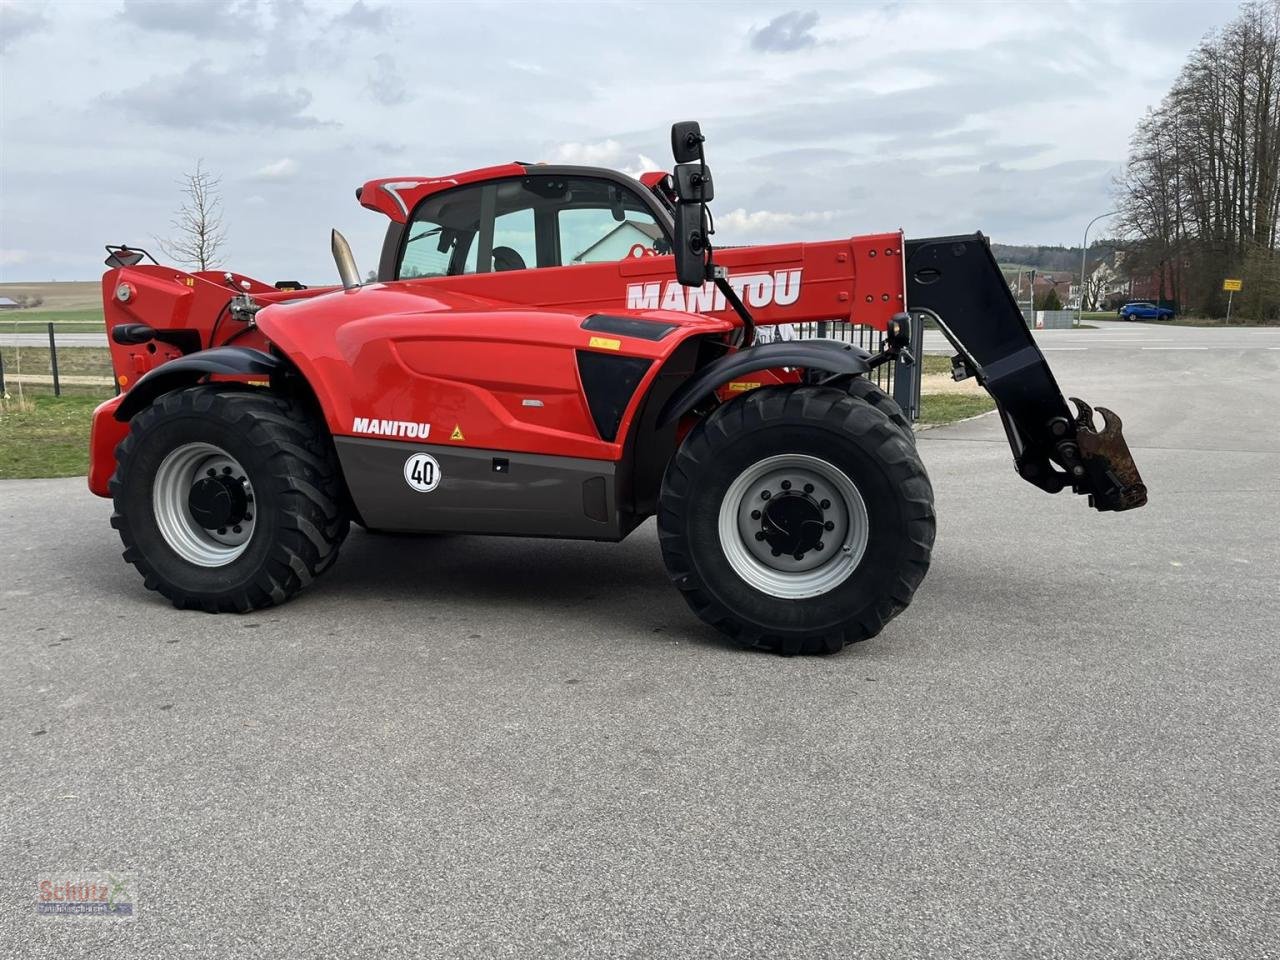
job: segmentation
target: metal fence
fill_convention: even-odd
[[[911,325],[912,340],[910,350],[912,362],[899,361],[881,364],[868,375],[879,387],[895,399],[909,420],[915,422],[919,416],[924,326],[923,318],[916,317]],[[873,354],[880,350],[884,332],[876,328],[842,321],[824,321],[792,324],[798,339],[832,339],[851,344]]]
[[[60,343],[58,337],[78,336],[80,331],[64,332],[56,322],[46,322],[43,331],[22,330],[16,322],[11,330],[0,322],[0,397],[8,398],[10,388],[42,391],[51,386],[54,396],[61,396],[69,389],[77,394],[119,392],[105,343]],[[68,359],[69,370],[62,363],[64,356]],[[23,326],[30,327],[31,322],[21,321]]]

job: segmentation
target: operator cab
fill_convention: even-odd
[[[410,212],[407,223],[391,222],[384,246],[378,277],[384,281],[510,271],[606,262],[671,253],[671,216],[657,195],[632,179],[613,171],[567,167],[531,167],[526,175],[465,184],[426,195]]]

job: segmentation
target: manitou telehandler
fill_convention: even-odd
[[[640,178],[595,168],[514,163],[444,177],[375,179],[356,191],[361,204],[389,218],[377,282],[361,283],[349,247],[336,231],[331,240],[342,286],[313,289],[214,271],[187,272],[158,264],[140,249],[110,245],[102,291],[119,395],[98,407],[93,420],[90,489],[114,500],[113,524],[146,584],[183,608],[243,612],[286,601],[332,564],[353,520],[371,531],[516,535],[618,541],[653,514],[669,575],[697,615],[745,645],[792,653],[822,653],[874,635],[910,602],[928,568],[935,531],[933,493],[906,417],[866,375],[906,350],[910,324],[930,317],[956,349],[956,374],[976,377],[996,401],[1020,476],[1047,492],[1071,489],[1105,512],[1141,507],[1147,496],[1114,415],[1103,409],[1099,431],[1085,403],[1070,411],[980,234],[910,241],[895,232],[826,241],[712,250],[708,209],[714,187],[696,122],[673,126],[674,172]],[[824,320],[871,325],[885,332],[875,355],[835,339],[756,341],[761,326]]]

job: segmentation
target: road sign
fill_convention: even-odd
[[[1228,292],[1238,292],[1242,290],[1242,279],[1236,278],[1224,278],[1222,289]]]

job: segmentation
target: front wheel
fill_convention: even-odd
[[[658,513],[659,532],[667,570],[695,613],[744,645],[790,653],[827,653],[875,635],[908,604],[927,571],[935,529],[932,488],[914,447],[884,410],[840,390],[820,387],[761,388],[724,406],[693,429],[667,468]]]
[[[129,434],[117,449],[118,466],[110,484],[115,510],[111,520],[125,547],[124,558],[140,571],[148,588],[160,592],[177,607],[240,613],[285,601],[332,564],[350,525],[342,505],[340,473],[328,434],[291,400],[263,391],[208,385],[168,393],[133,418]]]

